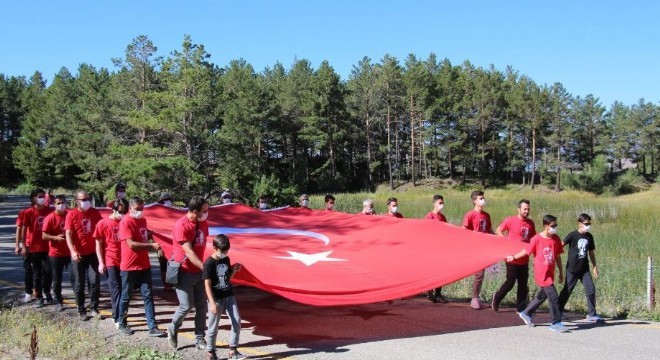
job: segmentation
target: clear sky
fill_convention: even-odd
[[[447,57],[455,66],[467,60],[478,66],[487,67],[491,64],[502,71],[509,65],[541,84],[560,82],[574,95],[594,94],[606,106],[617,100],[629,105],[643,98],[656,104],[660,102],[660,1],[562,0],[554,1],[490,0],[419,1],[369,0],[271,0],[253,1],[97,0],[79,1],[27,0],[3,2],[0,6],[0,74],[29,76],[39,69],[49,81],[62,66],[75,73],[80,62],[115,70],[110,59],[124,56],[125,47],[138,35],[148,35],[163,56],[180,48],[184,35],[190,35],[194,43],[204,45],[213,63],[224,67],[232,59],[243,58],[259,72],[279,61],[287,68],[297,59],[309,59],[315,68],[325,59],[346,80],[353,66],[366,56],[377,62],[386,54],[391,54],[402,62],[410,52],[424,59],[434,52],[440,60]]]

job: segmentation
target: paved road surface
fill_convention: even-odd
[[[633,320],[609,320],[603,324],[591,324],[582,321],[583,316],[574,314],[568,324],[572,331],[564,334],[553,333],[547,329],[548,313],[540,313],[535,320],[543,325],[532,328],[524,326],[513,309],[505,308],[496,313],[491,310],[473,311],[466,303],[432,304],[421,297],[357,306],[335,307],[314,307],[302,305],[249,287],[238,287],[236,293],[242,317],[241,351],[252,359],[509,359],[660,359],[660,324]],[[20,257],[13,255],[13,245],[15,216],[19,209],[27,205],[26,198],[9,196],[0,206],[0,295],[20,296],[23,282]],[[156,266],[153,266],[157,320],[162,330],[170,320],[177,305],[175,294],[163,292]],[[181,351],[185,359],[203,359],[203,353],[192,349],[192,324],[189,316],[180,335]],[[142,313],[141,298],[136,293],[131,308],[132,327],[138,330],[134,336],[146,338],[144,322],[139,320]],[[66,311],[74,315],[73,297],[65,279],[65,295],[70,305]],[[223,318],[219,338],[219,344],[227,339],[228,321]],[[102,303],[108,308],[107,287],[102,282]]]

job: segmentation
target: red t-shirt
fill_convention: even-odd
[[[424,219],[431,220],[437,220],[443,222],[447,222],[447,220],[444,214],[441,213],[439,214],[433,211],[431,211],[425,215]]]
[[[121,243],[119,237],[119,227],[120,221],[115,219],[108,218],[104,218],[96,225],[93,236],[97,241],[101,240],[101,244],[104,250],[104,260],[106,267],[119,267],[120,265]]]
[[[531,238],[529,246],[525,250],[528,255],[534,255],[534,277],[536,284],[543,287],[551,285],[554,283],[554,275],[556,264],[556,257],[564,252],[560,237],[555,234],[549,238],[545,238],[538,234]]]
[[[136,219],[130,216],[126,216],[119,222],[119,238],[121,241],[121,254],[120,271],[131,271],[146,270],[150,269],[149,253],[147,248],[143,249],[133,250],[128,246],[127,239],[130,239],[136,242],[148,243],[148,237],[147,222],[145,218]]]
[[[521,242],[526,244],[529,243],[531,238],[536,234],[534,222],[528,218],[521,219],[517,216],[509,216],[499,226],[500,231],[508,231],[507,237],[512,240]],[[527,255],[511,262],[512,264],[523,265],[528,264],[529,258]]]
[[[492,233],[492,225],[490,216],[487,212],[483,211],[472,210],[465,214],[462,225],[467,229],[475,232]]]
[[[25,238],[26,246],[28,246],[30,251],[34,253],[41,252],[49,252],[49,242],[42,239],[42,229],[44,220],[53,210],[52,208],[44,207],[39,210],[35,207],[30,208],[25,210],[23,214],[23,224],[26,228]]]
[[[172,234],[173,242],[173,252],[175,261],[180,262],[184,259],[185,255],[182,245],[183,243],[192,241],[192,247],[194,252],[202,262],[204,261],[203,257],[206,246],[206,239],[209,233],[207,221],[201,222],[193,222],[185,215],[175,223]],[[182,262],[181,271],[191,273],[201,273],[202,270],[193,265],[187,257],[186,260]]]
[[[98,210],[94,208],[91,208],[84,212],[77,208],[68,212],[65,222],[65,230],[69,230],[73,233],[71,235],[74,248],[80,255],[85,255],[94,254],[96,250],[95,245],[94,230],[98,222],[102,220],[102,216]]]
[[[23,226],[24,221],[24,212],[29,209],[28,207],[28,209],[24,209],[19,211],[16,220],[16,226],[18,227]]]
[[[67,212],[61,215],[54,211],[43,220],[42,232],[52,236],[63,235],[65,234],[64,226]],[[67,257],[71,256],[65,237],[63,241],[49,241],[50,247],[48,255],[51,257]]]

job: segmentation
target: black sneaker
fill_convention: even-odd
[[[79,313],[79,317],[81,321],[87,321],[89,319],[86,313]]]
[[[45,303],[45,299],[41,298],[39,300],[38,298],[36,305],[35,303],[35,308],[40,308],[44,307]]]
[[[199,350],[206,350],[207,344],[207,342],[203,339],[201,339],[196,342],[195,347]]]
[[[215,351],[209,351],[207,354],[207,360],[216,360],[218,359],[217,355]]]
[[[176,350],[178,346],[177,336],[176,332],[172,331],[169,326],[168,326],[166,331],[168,340],[168,344],[171,345],[169,346]]]
[[[133,335],[134,332],[125,324],[124,325],[123,323],[119,325],[119,331],[124,335]]]
[[[47,296],[46,299],[46,304],[49,305],[53,304],[54,303],[53,298],[52,296]]]
[[[58,312],[64,311],[64,309],[63,305],[58,303],[57,305],[56,303],[55,310]]]
[[[247,358],[247,357],[236,350],[230,350],[227,358],[229,360],[242,360]]]
[[[426,296],[427,294],[427,299],[432,302],[435,303],[437,302],[435,292],[435,290],[428,290]]]
[[[154,328],[149,330],[149,336],[152,337],[162,337],[166,336],[166,334],[165,332],[158,329],[159,328]]]

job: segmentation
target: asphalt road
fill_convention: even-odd
[[[583,322],[583,314],[569,314],[570,333],[552,333],[547,327],[548,313],[539,313],[534,321],[539,324],[533,328],[525,327],[512,308],[502,308],[497,314],[489,309],[478,311],[472,310],[467,302],[453,302],[446,304],[431,304],[422,296],[388,302],[357,306],[329,307],[313,307],[292,302],[277,296],[247,287],[239,287],[235,290],[242,318],[242,326],[240,350],[251,359],[503,359],[511,360],[522,359],[660,359],[660,323],[631,320],[607,320],[603,325]],[[15,216],[19,209],[27,206],[26,197],[9,196],[0,205],[0,296],[22,296],[23,276],[20,257],[14,255]],[[162,330],[170,321],[177,304],[176,295],[162,291],[156,260],[152,257],[155,301],[157,320]],[[165,339],[149,339],[146,335],[140,296],[137,292],[131,304],[130,319],[136,337],[151,341],[154,346],[166,348]],[[180,351],[185,359],[204,359],[204,353],[193,349],[193,328],[190,314],[180,333]],[[228,321],[223,317],[218,338],[220,346],[225,346],[229,328]],[[66,312],[75,315],[72,293],[64,279],[64,295],[69,305]],[[109,305],[107,287],[102,281],[102,306],[107,314]],[[114,329],[110,320],[101,320],[108,323],[105,329]],[[223,356],[226,351],[221,349],[218,355]]]

